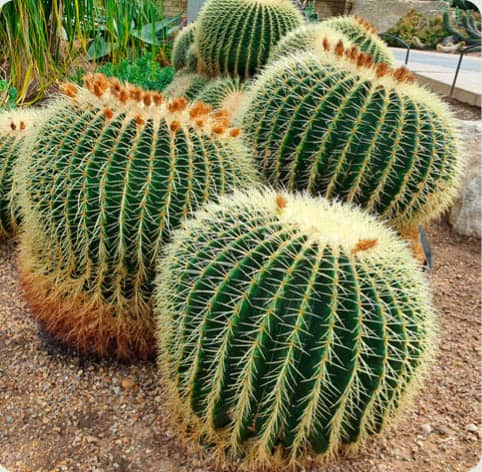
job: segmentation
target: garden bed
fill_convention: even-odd
[[[0,463],[12,471],[127,471],[198,472],[215,470],[209,461],[181,447],[168,423],[161,378],[157,377],[155,364],[147,362],[136,365],[121,364],[82,357],[52,344],[44,337],[38,335],[37,325],[30,319],[18,286],[15,265],[15,246],[3,243],[0,247],[0,402],[2,409],[0,420]],[[411,410],[391,432],[370,442],[359,456],[338,459],[330,464],[329,471],[466,471],[475,466],[480,458],[480,241],[454,235],[445,223],[436,223],[428,229],[435,256],[435,268],[432,280],[441,336],[440,349],[430,380]]]

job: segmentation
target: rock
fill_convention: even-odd
[[[478,427],[474,424],[469,424],[465,427],[466,431],[474,433],[478,433],[479,431]]]
[[[121,381],[121,386],[122,388],[127,390],[132,389],[135,385],[135,384],[131,379],[127,378],[123,378]]]
[[[460,234],[470,236],[481,237],[481,227],[482,223],[481,212],[482,205],[481,198],[482,189],[481,182],[482,177],[481,170],[480,138],[482,131],[482,121],[472,121],[458,120],[458,126],[461,132],[462,150],[465,156],[465,168],[464,175],[459,197],[453,206],[450,212],[449,221],[455,231]]]
[[[396,24],[398,20],[411,10],[414,9],[426,16],[435,15],[446,9],[447,5],[445,1],[408,0],[352,0],[352,7],[349,13],[353,15],[358,15],[367,19],[378,31],[383,32]]]
[[[449,430],[446,426],[442,425],[440,425],[435,428],[436,433],[440,434],[441,435],[447,435],[449,434]]]
[[[433,429],[430,424],[426,423],[421,425],[421,430],[423,434],[425,436],[430,434],[433,430]]]

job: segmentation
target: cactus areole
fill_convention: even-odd
[[[23,284],[34,315],[48,332],[82,350],[124,358],[149,356],[154,350],[151,294],[157,254],[183,219],[205,202],[245,184],[253,178],[237,129],[233,129],[225,117],[211,113],[210,107],[199,102],[189,105],[185,99],[164,100],[160,94],[121,84],[116,80],[97,75],[87,78],[88,92],[69,84],[64,89],[71,98],[61,99],[48,114],[38,138],[31,142],[18,170],[23,184],[21,202],[25,220],[25,231],[22,237],[20,263]]]
[[[186,425],[186,432],[213,446],[220,459],[241,458],[250,470],[300,461],[312,454],[326,457],[344,445],[357,445],[371,434],[380,432],[395,417],[418,384],[432,353],[434,322],[427,284],[405,244],[380,222],[350,206],[321,199],[283,193],[251,191],[223,198],[219,205],[210,205],[176,233],[157,278],[156,299],[161,347],[160,364],[169,382],[171,397]]]

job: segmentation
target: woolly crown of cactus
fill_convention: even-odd
[[[49,333],[81,350],[124,358],[150,356],[154,350],[151,294],[157,254],[183,219],[207,201],[250,182],[255,178],[239,136],[241,130],[232,128],[224,115],[210,112],[211,107],[199,102],[191,105],[183,98],[164,100],[161,94],[144,91],[137,87],[122,87],[117,80],[98,75],[87,78],[88,91],[69,84],[64,89],[71,98],[62,99],[47,113],[38,138],[29,143],[17,169],[17,178],[21,186],[21,205],[26,227],[21,239],[20,267],[22,282],[34,316]]]
[[[39,118],[37,111],[18,109],[0,112],[0,239],[11,237],[15,234],[19,223],[19,218],[15,195],[15,190],[13,174],[16,161],[20,153],[27,132],[27,128],[34,129]]]
[[[189,100],[193,100],[209,82],[208,78],[197,73],[186,70],[182,70],[176,74],[173,80],[167,88],[162,93],[167,97],[185,97]]]
[[[452,115],[446,105],[435,95],[414,82],[412,74],[403,67],[393,70],[386,64],[375,64],[371,57],[358,51],[357,47],[345,48],[341,41],[335,44],[325,39],[325,53],[310,53],[282,58],[266,68],[252,86],[242,114],[246,140],[254,151],[257,164],[271,185],[292,190],[306,190],[314,194],[356,203],[390,221],[400,229],[422,223],[438,216],[451,204],[457,192],[463,170]]]
[[[206,85],[194,99],[213,106],[211,107],[216,110],[222,109],[228,112],[234,122],[238,114],[242,108],[244,100],[245,100],[248,88],[251,81],[247,81],[243,82],[238,78],[226,77],[209,81]]]
[[[243,79],[254,75],[267,61],[271,50],[280,39],[290,31],[303,24],[303,19],[293,3],[289,0],[207,0],[202,9],[198,19],[195,40],[197,46],[199,58],[199,66],[204,73],[214,77],[227,75],[238,76]]]
[[[188,434],[214,447],[210,452],[223,460],[235,459],[244,461],[243,469],[257,470],[270,465],[286,471],[286,462],[298,463],[310,456],[328,457],[344,445],[358,446],[370,435],[380,432],[402,411],[420,383],[433,354],[434,318],[428,286],[405,244],[374,218],[354,208],[325,200],[268,191],[252,191],[248,194],[239,192],[222,199],[219,205],[210,205],[176,232],[173,243],[168,248],[157,278],[155,295],[160,345],[159,363],[168,383],[168,394]]]
[[[279,41],[270,55],[269,62],[273,62],[282,57],[292,54],[309,51],[315,53],[324,53],[324,40],[329,37],[331,43],[335,45],[338,41],[342,40],[346,48],[354,45],[349,40],[347,36],[333,28],[329,27],[324,23],[311,23],[302,26],[290,32]]]
[[[188,59],[190,48],[193,43],[196,30],[196,23],[191,23],[182,29],[176,37],[173,44],[171,55],[171,61],[173,68],[177,71],[189,66],[194,72],[195,68],[195,64],[193,64],[192,58]]]
[[[393,66],[395,63],[394,56],[387,45],[378,35],[375,29],[368,21],[357,16],[340,16],[327,19],[321,23],[325,26],[342,33],[363,52],[371,55],[375,63],[386,63]]]

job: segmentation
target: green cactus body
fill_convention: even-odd
[[[89,79],[88,85],[99,97],[70,85],[67,92],[75,98],[61,100],[46,116],[39,138],[29,143],[16,171],[20,189],[22,215],[26,221],[21,240],[20,270],[26,296],[35,317],[49,333],[81,350],[121,358],[150,356],[154,350],[151,294],[157,254],[183,219],[205,202],[251,181],[254,175],[239,137],[239,129],[229,129],[211,116],[207,106],[199,103],[190,107],[185,99],[162,101],[160,94],[145,92],[137,88],[126,90],[101,75]]]
[[[374,65],[370,57],[351,48],[347,50],[338,42],[336,47],[321,54],[305,53],[301,56],[282,59],[268,67],[252,86],[242,120],[247,142],[253,148],[258,167],[275,188],[286,188],[292,191],[306,190],[310,193],[354,203],[382,216],[400,229],[425,222],[439,215],[451,204],[457,193],[462,167],[451,113],[446,105],[435,95],[413,82],[411,74],[403,67],[393,71],[385,64]]]
[[[260,470],[264,466],[286,466],[284,461],[301,462],[307,456],[327,457],[344,445],[358,446],[367,436],[379,432],[392,421],[415,391],[433,354],[434,318],[427,284],[405,244],[377,220],[352,207],[304,196],[253,191],[248,194],[239,192],[222,199],[219,205],[210,205],[176,233],[156,280],[155,294],[160,344],[159,364],[169,383],[169,392],[188,431],[216,448],[212,452],[225,459],[241,457],[249,470]]]
[[[187,71],[182,71],[176,74],[173,80],[168,87],[164,90],[163,94],[168,97],[185,97],[190,100],[193,100],[209,82],[209,79],[199,74]]]
[[[321,24],[342,33],[363,52],[371,55],[376,63],[386,63],[390,65],[395,65],[394,56],[384,41],[378,35],[375,29],[364,19],[354,16],[342,16],[340,17],[334,17],[323,21]]]
[[[195,60],[193,64],[192,58],[188,59],[190,48],[193,43],[196,30],[196,23],[192,23],[182,29],[176,37],[174,41],[171,56],[171,61],[173,68],[177,71],[189,66],[190,70],[195,71],[196,67]]]
[[[203,7],[197,22],[198,26],[195,39],[198,50],[200,67],[207,75],[215,77],[228,75],[241,77],[243,79],[254,75],[267,61],[271,50],[274,46],[283,36],[303,23],[303,18],[294,5],[290,0],[281,0],[275,2],[271,0],[208,0]]]
[[[333,45],[339,41],[342,41],[347,47],[353,45],[349,40],[347,36],[340,32],[328,26],[324,23],[310,23],[293,30],[281,39],[271,53],[269,62],[273,62],[282,57],[303,52],[310,52],[317,53],[324,50],[323,41],[328,37]]]
[[[5,111],[0,114],[0,240],[11,237],[16,233],[19,221],[19,217],[15,194],[13,174],[17,159],[20,154],[27,130],[35,127],[35,123],[38,117],[35,111],[27,111],[20,109],[13,109],[15,110]]]

